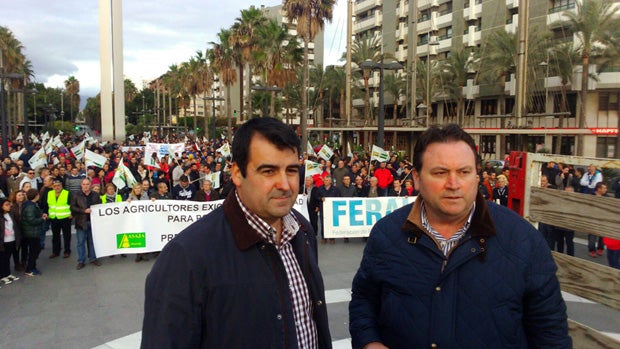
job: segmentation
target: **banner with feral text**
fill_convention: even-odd
[[[377,221],[399,208],[415,201],[415,197],[378,197],[374,198],[325,198],[323,209],[324,215],[326,218],[324,223],[325,231],[324,238],[343,238],[368,237],[373,226]]]
[[[103,204],[92,206],[91,221],[94,245],[97,257],[101,257],[119,254],[156,252],[160,250],[181,231],[205,215],[222,205],[223,200],[207,202],[199,202],[168,200],[144,201],[135,201]],[[294,208],[307,218],[308,214],[305,195],[298,195]]]

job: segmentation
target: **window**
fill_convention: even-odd
[[[615,153],[616,137],[597,137],[597,142],[596,157],[605,158],[615,158]]]
[[[618,110],[618,100],[619,98],[618,93],[612,92],[611,93],[607,92],[600,92],[599,95],[599,106],[598,110],[601,111]]]
[[[481,138],[480,150],[482,154],[495,154],[496,146],[496,136],[484,135]]]
[[[481,115],[496,115],[497,113],[497,100],[495,99],[484,99],[482,100],[481,101]]]

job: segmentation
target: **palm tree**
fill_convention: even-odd
[[[345,71],[343,67],[335,66],[328,66],[325,70],[325,85],[329,90],[330,98],[338,100],[339,108],[339,115],[341,119],[345,116],[346,111],[345,107],[346,76]]]
[[[25,79],[21,80],[17,79],[10,79],[7,83],[7,101],[11,101],[12,89],[18,89],[26,85],[28,77],[32,76],[32,67],[30,61],[28,61],[22,51],[24,48],[22,44],[14,35],[11,30],[4,26],[0,26],[0,62],[3,69],[0,73],[15,73],[24,74]],[[13,114],[8,116],[9,126],[9,131],[16,129],[17,121],[20,115],[24,115],[20,111],[22,104],[18,102],[16,97],[13,110]]]
[[[398,115],[398,103],[399,99],[403,92],[406,87],[406,80],[402,75],[395,73],[389,74],[384,77],[384,91],[392,95],[393,99],[393,119],[395,123]]]
[[[441,72],[441,77],[444,93],[454,100],[457,100],[457,124],[462,126],[464,121],[464,106],[463,87],[467,84],[467,80],[473,71],[478,70],[474,67],[476,60],[477,62],[475,51],[470,53],[463,47],[451,52],[451,54],[442,65]]]
[[[254,60],[257,66],[257,71],[262,76],[262,80],[269,86],[283,86],[295,78],[295,70],[301,61],[301,51],[295,38],[289,34],[287,28],[281,25],[275,20],[271,20],[258,27],[256,35],[257,43],[261,50],[257,50],[254,55]],[[275,115],[275,91],[273,89],[271,99],[271,115]]]
[[[70,114],[69,121],[73,120],[73,97],[74,95],[78,95],[78,107],[79,105],[79,97],[80,85],[79,80],[78,80],[73,76],[68,76],[70,77],[66,80],[64,82],[65,89],[69,95],[70,99]]]
[[[177,102],[177,106],[175,114],[177,115],[177,126],[179,121],[178,119],[179,111],[181,107],[182,103],[179,102],[183,100],[184,92],[182,88],[181,73],[180,67],[175,64],[169,66],[168,71],[163,75],[162,82],[165,89],[168,93],[169,99],[169,115],[172,116],[172,96],[174,96]]]
[[[219,42],[211,42],[214,48],[207,53],[213,69],[218,75],[221,82],[226,87],[227,139],[232,140],[232,109],[230,93],[231,87],[237,80],[235,58],[235,54],[229,40],[231,33],[231,29],[223,29],[217,34]]]
[[[129,79],[125,79],[124,81],[125,101],[127,103],[133,102],[136,97],[138,93],[138,91],[134,83]]]
[[[582,130],[585,126],[585,115],[587,99],[587,91],[589,76],[589,65],[591,55],[596,53],[595,49],[597,45],[605,45],[608,41],[607,33],[618,33],[619,22],[614,18],[620,9],[611,1],[601,0],[576,1],[577,12],[565,11],[562,15],[569,20],[566,24],[568,31],[577,35],[580,45],[579,49],[581,54],[582,64],[580,106],[578,117],[578,127]],[[583,143],[583,135],[579,134],[578,138],[577,151],[577,155],[583,155],[584,144]]]
[[[387,58],[392,58],[391,55],[382,53],[382,49],[381,42],[378,36],[365,35],[360,37],[356,37],[352,44],[351,57],[352,62],[356,63],[358,67],[365,61],[369,60],[378,63]],[[371,70],[364,68],[363,73],[364,87],[365,91],[364,112],[364,116],[366,124],[371,119],[370,112],[370,93],[368,81],[369,81]],[[341,58],[346,59],[346,54]]]
[[[306,94],[305,89],[309,87],[308,83],[309,79],[308,73],[309,63],[308,46],[310,41],[314,40],[315,36],[323,29],[326,21],[331,22],[333,15],[333,9],[335,4],[335,0],[284,0],[283,8],[289,20],[297,22],[297,34],[302,37],[304,42],[303,57],[303,72],[301,102],[301,115],[300,122],[302,138],[301,146],[304,153],[307,149],[307,121],[308,115]]]
[[[561,81],[561,96],[562,100],[559,112],[568,112],[567,94],[568,84],[573,82],[572,80],[576,64],[580,59],[578,51],[574,47],[572,42],[558,44],[550,50],[549,58],[550,62],[550,71],[551,75],[560,77]],[[559,127],[563,128],[563,115],[560,115]]]
[[[250,77],[250,84],[251,86],[252,75],[253,53],[257,48],[255,37],[255,33],[257,28],[266,21],[262,11],[254,6],[251,6],[249,9],[241,10],[241,16],[236,18],[235,22],[231,28],[231,34],[229,37],[229,42],[233,49],[236,53],[235,58],[235,64],[240,68],[240,103],[242,110],[244,103],[244,67],[247,63],[248,74]],[[248,117],[252,118],[252,102],[250,96],[248,99]],[[243,118],[243,111],[240,116]],[[251,96],[251,91],[248,95]]]

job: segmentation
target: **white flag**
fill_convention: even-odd
[[[23,135],[21,131],[15,139],[17,141],[23,140]]]
[[[86,141],[84,140],[74,147],[71,148],[71,151],[76,159],[81,161],[84,156],[85,146]]]
[[[380,162],[386,162],[390,159],[389,152],[373,144],[372,148],[371,157],[371,161],[376,160]]]
[[[61,130],[58,130],[58,135],[62,135],[65,133]]]
[[[52,152],[53,150],[53,139],[50,138],[43,148],[45,153],[48,154]]]
[[[9,157],[14,161],[17,161],[19,158],[23,153],[25,149],[26,148],[22,148],[20,151],[14,152],[10,154],[9,153]]]
[[[220,177],[221,172],[220,171],[212,173],[208,174],[207,173],[204,177],[205,180],[207,180],[211,181],[212,186],[215,190],[216,189],[220,188]]]
[[[31,142],[37,144],[35,143],[40,143],[40,142],[36,135],[34,134],[30,134],[30,136]]]
[[[50,138],[49,133],[47,130],[41,137],[41,141],[44,142],[48,139]]]
[[[64,147],[64,145],[60,139],[60,136],[58,135],[53,138],[53,140],[52,145],[57,147],[58,148]]]
[[[47,165],[47,156],[45,152],[45,149],[42,147],[33,155],[29,161],[28,161],[30,166],[32,169],[36,169],[40,167],[43,167]]]
[[[315,174],[319,174],[319,176],[322,172],[320,168],[320,164],[318,163],[307,160],[304,161],[305,167],[305,176],[312,176]]]
[[[316,156],[316,152],[315,154],[314,149],[308,140],[307,147],[307,154],[310,155]]]
[[[319,150],[318,155],[320,157],[326,160],[326,161],[331,159],[331,158],[334,154],[331,148],[330,149],[327,145],[323,145],[321,149]]]
[[[347,156],[351,158],[352,158],[354,154],[353,153],[351,149],[350,143],[348,141],[347,144]]]
[[[134,135],[133,134],[128,137],[129,139],[129,140],[133,141],[134,139]]]
[[[216,151],[221,153],[223,157],[230,157],[231,153],[230,152],[230,147],[228,143],[224,143],[221,147],[216,150]]]
[[[108,159],[104,156],[96,153],[87,149],[86,148],[85,155],[85,167],[94,166],[98,168],[102,168],[105,163],[106,163]]]
[[[126,186],[132,188],[137,182],[130,170],[124,165],[122,157],[115,172],[112,182],[116,185],[118,189],[122,189]]]

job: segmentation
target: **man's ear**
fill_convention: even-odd
[[[235,186],[240,186],[242,182],[243,178],[241,171],[237,163],[233,163],[231,167],[231,178]]]

